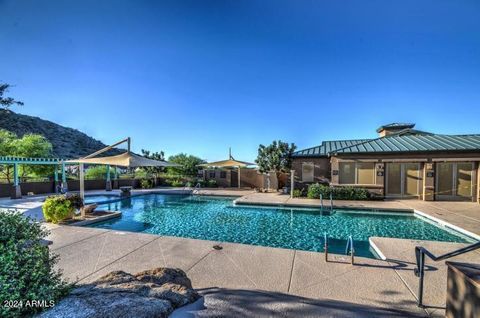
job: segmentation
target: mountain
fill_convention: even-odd
[[[0,110],[0,129],[4,129],[12,132],[16,134],[20,137],[25,134],[32,133],[42,135],[50,141],[53,147],[53,156],[59,158],[71,159],[85,156],[103,148],[107,146],[101,142],[75,129],[62,126],[58,124],[36,117],[16,113],[10,110]],[[113,149],[104,154],[113,155],[123,152],[117,149]]]

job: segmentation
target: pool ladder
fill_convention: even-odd
[[[192,194],[197,194],[199,191],[201,187],[201,184],[199,183],[197,183],[194,188],[192,192]]]
[[[350,235],[347,240],[346,250],[345,253],[346,255],[350,254],[351,256],[351,264],[354,265],[354,258],[355,252],[353,243],[353,239],[352,235]],[[324,247],[325,261],[328,262],[328,238],[327,233],[324,233]]]
[[[324,208],[323,198],[323,194],[320,194],[320,200],[321,208],[321,212],[323,212]],[[333,212],[333,202],[332,193],[330,193],[330,212]]]

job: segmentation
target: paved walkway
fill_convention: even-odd
[[[426,248],[435,255],[438,256],[466,246],[468,244],[400,239],[375,237],[370,239],[381,251],[384,255],[387,261],[397,273],[398,275],[416,297],[418,297],[418,278],[414,275],[413,271],[416,266],[416,261],[414,252],[415,246],[422,246]],[[424,284],[424,302],[426,309],[432,316],[441,317],[445,316],[447,281],[447,267],[444,261],[434,262],[426,256],[426,262]],[[480,264],[480,249],[472,252],[451,258],[447,261],[453,261]]]

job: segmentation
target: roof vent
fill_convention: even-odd
[[[391,124],[383,125],[376,130],[380,137],[381,137],[394,133],[396,133],[402,130],[406,129],[410,129],[414,127],[416,125],[413,123],[389,123]]]

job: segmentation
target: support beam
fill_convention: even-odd
[[[112,185],[110,173],[110,165],[107,165],[106,168],[107,168],[106,175],[106,191],[112,191]]]
[[[238,167],[238,187],[240,190],[241,186],[241,169],[242,168]]]
[[[82,163],[79,164],[79,169],[80,195],[81,199],[84,200],[85,195],[84,178],[85,180],[84,171],[84,164]],[[81,217],[83,218],[85,217],[85,213],[84,209],[81,209]]]
[[[62,180],[61,185],[61,191],[64,193],[68,191],[68,185],[66,177],[65,164],[66,163],[62,162],[61,167]]]
[[[59,181],[58,176],[58,168],[55,164],[54,169],[54,192],[57,193],[59,192],[58,181]]]
[[[21,189],[19,181],[18,164],[19,163],[14,163],[14,181],[12,190],[11,194],[11,198],[14,199],[18,199],[22,197],[21,193]]]
[[[291,198],[293,198],[294,186],[294,182],[295,170],[290,170],[290,177],[291,181],[290,194]]]

